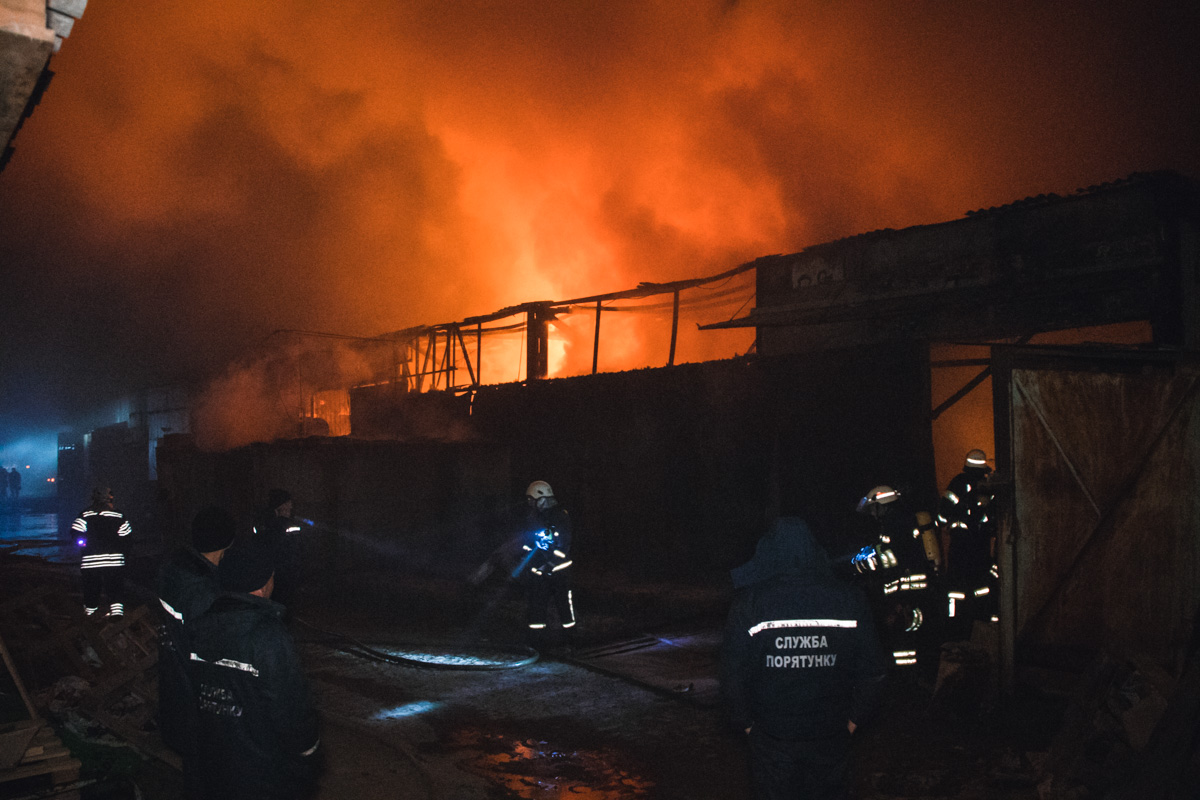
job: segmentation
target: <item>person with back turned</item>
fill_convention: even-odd
[[[282,621],[283,608],[270,599],[273,589],[273,551],[262,542],[252,539],[229,548],[218,570],[223,590],[205,614],[188,624],[192,646],[188,670],[198,705],[196,768],[201,781],[199,795],[207,800],[279,800],[308,797],[314,788],[315,760],[319,742],[318,723],[293,639]]]
[[[828,558],[803,519],[781,517],[759,542],[753,559],[732,571],[735,595],[728,619],[721,657],[721,691],[733,722],[747,733],[753,796],[758,800],[823,800],[846,797],[851,736],[875,709],[888,665],[877,640],[868,602],[860,589],[835,577]]]
[[[107,486],[93,490],[91,504],[73,521],[72,530],[81,549],[81,578],[85,613],[90,617],[99,611],[102,596],[106,596],[109,601],[108,617],[120,617],[124,616],[124,608],[127,543],[133,529],[124,514],[114,508],[114,496]]]
[[[272,552],[275,566],[275,586],[272,599],[292,612],[299,586],[301,569],[300,526],[292,516],[294,505],[293,497],[288,491],[276,488],[269,491],[266,506],[255,519],[254,536],[264,542]]]
[[[164,742],[182,757],[185,779],[191,785],[196,782],[195,763],[196,705],[188,672],[191,651],[190,624],[207,611],[221,590],[217,572],[220,562],[235,538],[235,521],[230,513],[216,506],[207,506],[197,513],[191,526],[192,546],[181,547],[170,556],[160,571],[158,589],[161,621],[158,664],[159,713],[160,729]]]

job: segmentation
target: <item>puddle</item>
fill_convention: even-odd
[[[559,749],[547,741],[486,733],[477,729],[467,728],[455,732],[448,743],[453,749],[462,751],[460,762],[463,767],[502,787],[514,797],[526,800],[630,800],[645,797],[655,783],[638,775],[631,769],[626,756],[612,748],[584,749]]]

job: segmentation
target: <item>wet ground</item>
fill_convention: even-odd
[[[524,648],[521,600],[503,583],[470,588],[451,580],[412,576],[365,576],[354,591],[327,597],[304,596],[293,627],[323,722],[323,770],[318,797],[460,800],[730,800],[748,797],[743,736],[724,723],[716,696],[716,654],[728,596],[721,582],[631,584],[612,577],[581,582],[575,589],[580,622],[569,653],[557,641],[537,654]],[[871,800],[928,797],[991,800],[1037,799],[1037,766],[1058,723],[1060,700],[1030,695],[997,702],[984,685],[935,699],[932,680],[893,680],[880,717],[855,735],[854,796]],[[122,778],[85,789],[85,797],[175,798],[183,795],[179,774],[152,759],[121,760]],[[143,554],[139,567],[144,584],[153,572],[153,557]],[[92,775],[103,777],[103,758],[92,754]]]

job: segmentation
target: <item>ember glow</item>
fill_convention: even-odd
[[[277,328],[372,335],[417,325],[452,321],[532,300],[557,300],[718,273],[740,262],[874,229],[940,221],[1039,192],[1058,192],[1152,168],[1197,172],[1194,9],[1164,1],[1116,10],[1075,2],[1010,10],[990,4],[763,2],[562,2],[441,3],[352,0],[337,4],[212,0],[203,7],[133,1],[93,4],[51,65],[57,74],[43,101],[15,141],[17,154],[0,178],[0,256],[19,281],[5,308],[13,335],[2,366],[7,386],[51,395],[86,385],[81,405],[130,385],[156,385],[214,375]],[[605,313],[599,367],[610,370],[667,363],[670,308],[664,313]],[[728,319],[751,298],[742,292],[682,320],[676,362],[745,353],[751,333],[697,333],[695,323]],[[552,332],[551,375],[577,374],[591,369],[593,322],[581,308]],[[522,346],[516,341],[484,362],[485,382],[518,378]]]

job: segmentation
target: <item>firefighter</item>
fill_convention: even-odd
[[[735,594],[727,623],[721,655],[721,693],[734,723],[747,734],[753,797],[762,800],[805,797],[833,798],[846,796],[851,736],[878,705],[887,664],[875,635],[871,611],[860,587],[836,579],[826,554],[802,519],[784,517],[760,540],[752,560],[731,572]]]
[[[914,671],[921,662],[937,664],[937,641],[933,594],[940,552],[932,515],[926,511],[912,511],[905,495],[889,486],[881,485],[875,487],[858,502],[857,511],[873,519],[877,529],[877,541],[871,546],[876,555],[873,570],[870,561],[858,560],[859,571],[867,574],[874,603],[879,611],[878,620],[891,653],[893,666],[901,671]]]
[[[89,617],[99,612],[102,595],[109,600],[108,617],[120,617],[124,615],[124,584],[128,538],[133,531],[124,514],[114,508],[114,496],[108,487],[93,490],[91,505],[73,521],[72,530],[82,551],[81,566],[81,579],[85,612]]]
[[[274,552],[264,541],[251,538],[230,548],[217,570],[223,590],[204,614],[188,624],[192,650],[188,663],[197,703],[196,765],[200,796],[208,800],[233,800],[244,798],[283,800],[309,796],[315,781],[319,740],[318,721],[296,648],[282,618],[284,609],[272,601]]]
[[[551,602],[556,607],[558,624],[564,632],[574,627],[576,622],[570,576],[572,533],[571,521],[568,512],[557,502],[550,484],[538,479],[527,486],[526,497],[528,512],[527,521],[523,531],[518,578],[525,588],[527,603],[527,622],[531,637],[536,641],[545,639],[550,620],[548,612]]]
[[[158,675],[160,729],[164,742],[182,757],[185,779],[191,792],[198,780],[195,765],[196,705],[188,672],[191,649],[189,625],[208,609],[221,591],[217,568],[235,537],[235,521],[230,513],[216,506],[208,506],[197,512],[191,527],[192,546],[179,548],[161,568],[158,586],[162,623],[159,642]]]
[[[292,495],[284,489],[275,488],[269,491],[266,505],[256,518],[254,526],[254,537],[261,540],[274,553],[275,569],[275,582],[272,600],[290,610],[295,601],[300,580],[301,564],[300,538],[301,526],[292,517],[294,502]]]
[[[951,480],[939,504],[938,521],[944,532],[944,558],[947,595],[946,612],[952,638],[968,638],[974,620],[998,622],[996,599],[998,568],[995,562],[995,527],[990,506],[993,496],[988,482],[992,471],[983,450],[973,449],[967,453],[962,471]]]

